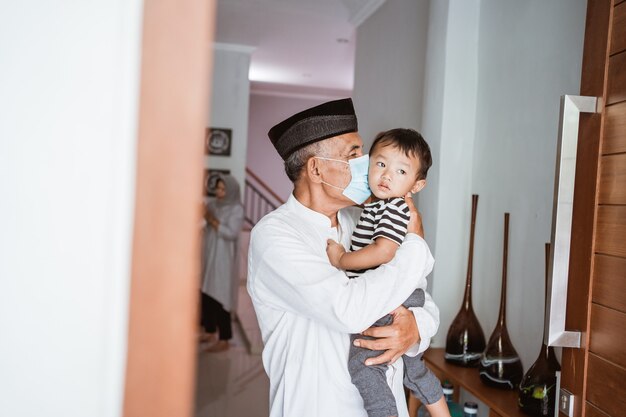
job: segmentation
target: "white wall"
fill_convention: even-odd
[[[355,60],[355,77],[353,98],[359,121],[359,131],[368,150],[376,134],[381,131],[399,127],[421,129],[422,102],[428,21],[428,0],[395,0],[387,1],[357,29],[357,42]]]
[[[443,259],[454,259],[462,241],[449,241],[440,246],[437,239],[440,233],[450,233],[456,236],[463,231],[463,219],[458,213],[464,208],[460,203],[470,187],[477,79],[477,37],[478,5],[474,2],[458,2],[448,6],[448,1],[424,1],[402,0],[387,2],[358,29],[355,74],[355,104],[359,118],[359,129],[368,148],[377,132],[396,127],[411,127],[421,132],[430,145],[433,158],[433,166],[429,172],[427,186],[418,196],[418,205],[424,216],[425,234],[433,252],[442,251],[437,260],[436,270],[443,269],[446,276],[457,276],[462,268],[454,262],[444,262]],[[439,295],[438,303],[444,306],[451,303],[448,297],[456,294],[447,292]],[[428,281],[430,290],[437,286],[437,274],[432,274]],[[440,193],[442,188],[456,187],[456,193]],[[444,317],[448,312],[444,307],[441,312]],[[446,214],[439,213],[445,206]]]
[[[425,83],[423,95],[423,102],[422,117],[423,123],[422,132],[430,147],[434,164],[428,172],[427,185],[419,194],[418,201],[418,207],[422,215],[425,236],[434,255],[435,253],[437,230],[439,184],[441,157],[441,145],[443,102],[445,79],[446,52],[448,9],[448,1],[436,1],[429,6],[428,15],[427,50],[425,58]],[[434,277],[434,272],[429,277],[429,289],[433,295]],[[432,346],[439,346],[438,340],[440,336],[431,340]],[[442,300],[437,300],[440,308],[447,303]],[[436,259],[434,267],[438,267],[440,262]],[[444,332],[445,328],[440,327],[439,335]]]
[[[435,256],[436,264],[431,279],[433,283],[433,296],[440,307],[441,324],[439,333],[433,341],[433,346],[444,346],[448,327],[458,310],[465,278],[469,230],[472,169],[472,155],[474,151],[474,141],[478,71],[478,31],[479,1],[452,0],[432,2],[430,11],[426,79],[426,91],[424,97],[424,134],[431,144],[433,155],[433,166],[426,189],[420,195],[419,206],[422,211],[427,239]]]
[[[211,104],[206,127],[228,128],[232,130],[231,156],[208,156],[204,165],[211,169],[228,169],[238,181],[243,189],[247,154],[248,120],[250,93],[250,83],[248,77],[250,62],[250,55],[254,49],[248,46],[216,43],[214,47],[214,61]]]
[[[134,194],[136,129],[143,5],[141,1],[99,0],[80,2],[62,0],[53,2],[2,2],[0,13],[0,196],[0,416],[115,417],[121,415],[126,351],[127,314]]]
[[[422,113],[415,117],[415,124],[430,144],[434,159],[426,189],[420,193],[419,205],[424,217],[426,236],[436,257],[432,289],[434,298],[441,310],[441,327],[432,345],[444,346],[448,327],[460,307],[466,270],[472,193],[479,193],[474,270],[474,306],[486,336],[491,334],[497,318],[501,275],[503,212],[511,212],[509,259],[508,327],[515,347],[521,356],[526,371],[534,361],[541,343],[543,319],[544,242],[549,241],[552,203],[552,194],[560,94],[577,94],[579,88],[586,5],[584,0],[505,2],[494,0],[441,0],[419,3],[420,7],[396,0],[388,2],[359,28],[354,93],[362,132],[366,136],[378,130],[389,120],[394,124],[407,123],[407,118],[393,118],[393,113],[404,114],[416,88],[413,81],[405,79],[401,69],[414,67],[414,56],[424,57],[422,102],[414,107]],[[418,43],[402,44],[395,35],[413,39],[415,27],[405,21],[423,22],[418,10],[428,12],[426,53]],[[377,21],[387,15],[399,16],[395,23],[384,26]],[[391,53],[397,54],[398,60],[389,59]],[[368,32],[377,27],[375,37]]]
[[[525,371],[534,361],[539,351],[542,337],[544,297],[544,243],[550,240],[555,158],[559,115],[559,99],[562,94],[579,94],[586,9],[586,0],[504,2],[493,0],[481,0],[478,96],[472,180],[472,190],[480,195],[475,254],[475,308],[487,336],[495,326],[501,274],[503,212],[511,212],[509,251],[508,327],[514,345],[521,356]]]

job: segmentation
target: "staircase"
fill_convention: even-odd
[[[246,176],[244,190],[244,198],[245,220],[247,228],[251,228],[264,216],[284,203],[283,199],[276,194],[270,187],[248,168],[246,168]]]
[[[236,316],[241,328],[250,354],[261,354],[263,347],[261,335],[253,305],[246,288],[247,278],[247,268],[248,250],[251,229],[261,218],[285,202],[255,174],[246,167],[246,177],[244,191],[244,199],[245,225],[240,235],[239,246],[240,262],[239,266],[240,276],[237,312]]]

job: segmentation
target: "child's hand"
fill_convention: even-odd
[[[340,263],[341,258],[346,252],[343,246],[330,238],[327,242],[327,248],[326,250],[331,264],[337,268],[341,268]]]

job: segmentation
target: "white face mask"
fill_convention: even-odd
[[[322,181],[322,183],[332,187],[343,191],[342,194],[357,204],[361,204],[367,200],[371,194],[368,182],[369,156],[367,154],[360,157],[351,159],[347,162],[342,160],[315,156],[315,158],[325,160],[340,162],[349,165],[351,174],[351,180],[348,185],[344,188]]]

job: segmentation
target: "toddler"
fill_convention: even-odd
[[[373,201],[365,205],[352,236],[350,252],[346,252],[342,245],[333,241],[328,242],[327,252],[332,265],[345,270],[349,278],[356,278],[366,271],[375,268],[392,260],[407,231],[410,216],[409,209],[403,197],[419,192],[426,184],[426,174],[432,162],[429,146],[419,133],[411,129],[393,129],[377,135],[371,148],[368,179]],[[361,335],[351,335],[351,345],[348,365],[352,381],[358,389],[364,401],[364,405],[369,417],[381,417],[398,416],[395,401],[386,379],[387,365],[365,366],[365,360],[384,353],[353,346],[354,339],[369,337]],[[403,356],[405,369],[404,384],[427,408],[432,417],[450,417],[440,382],[425,365],[421,354],[414,357]],[[402,305],[406,307],[422,307],[424,303],[426,279]],[[393,317],[389,314],[375,322],[372,326],[384,326],[392,323]]]

